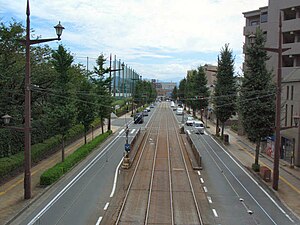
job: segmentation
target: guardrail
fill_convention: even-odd
[[[187,139],[191,147],[192,152],[194,156],[198,167],[193,166],[193,169],[202,169],[202,158],[199,152],[196,147],[195,143],[194,142],[190,137],[189,133],[185,132],[185,133],[187,137]]]

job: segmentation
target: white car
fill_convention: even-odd
[[[148,116],[148,110],[146,109],[144,110],[143,111],[143,116]]]
[[[205,130],[204,125],[202,121],[194,121],[193,125],[196,135],[197,133],[200,134],[204,134],[204,128]]]
[[[176,115],[182,115],[183,113],[183,108],[177,108],[176,113]]]
[[[194,120],[195,119],[191,116],[188,116],[186,121],[186,125],[189,126],[193,126]]]

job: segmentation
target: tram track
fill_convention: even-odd
[[[168,104],[161,104],[156,114],[152,119],[147,129],[145,141],[142,144],[127,190],[119,211],[115,224],[200,224],[204,224],[202,218],[199,207],[197,199],[190,175],[189,169],[190,165],[187,165],[185,157],[188,157],[183,148],[183,144],[179,134],[178,124],[175,120],[175,116],[170,109]],[[197,193],[202,192],[198,185]]]

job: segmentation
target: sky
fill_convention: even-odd
[[[208,64],[217,65],[217,60],[222,48],[227,44],[232,51],[235,62],[235,72],[238,76],[242,73],[241,68],[243,60],[242,48],[244,40],[243,33],[243,28],[245,24],[245,19],[242,13],[254,10],[268,5],[268,0],[92,0],[42,0],[30,0],[31,27],[34,31],[35,37],[39,35],[43,38],[56,37],[54,27],[60,20],[65,29],[62,35],[62,40],[48,43],[55,50],[59,44],[63,44],[71,53],[77,63],[81,63],[86,66],[88,61],[89,68],[93,67],[98,56],[102,53],[109,58],[110,54],[114,55],[144,78],[168,82],[178,82],[186,76],[187,70],[194,69],[201,65]],[[0,20],[7,25],[14,19],[26,26],[26,0],[0,0]]]

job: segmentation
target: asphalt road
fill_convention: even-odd
[[[204,185],[205,192],[207,193],[207,198],[214,213],[216,224],[229,225],[251,225],[255,224],[272,225],[281,225],[300,224],[298,219],[294,217],[292,213],[271,194],[264,186],[257,182],[250,172],[248,171],[218,143],[206,131],[204,135],[194,134],[192,127],[185,127],[191,132],[191,137],[195,142],[202,157],[202,162],[203,170],[199,173],[199,177]],[[181,117],[177,119],[181,122]]]
[[[129,143],[136,134],[139,128],[146,126],[147,122],[153,113],[152,111],[147,118],[146,116],[144,124],[136,124],[132,123],[133,119],[131,117],[116,119],[112,121],[112,125],[121,126],[120,130],[115,133],[111,142],[107,142],[106,145],[96,150],[85,160],[62,179],[54,185],[40,198],[11,223],[14,224],[19,224],[64,225],[68,224],[77,225],[89,224],[94,225],[100,223],[102,217],[109,206],[110,200],[114,193],[115,178],[124,153],[124,145],[126,140],[125,131],[125,124],[128,124],[130,130],[128,135],[129,139]]]
[[[67,225],[65,224],[79,225],[88,224],[95,225],[99,225],[110,203],[114,188],[115,175],[118,174],[118,167],[124,154],[125,134],[125,123],[130,123],[129,141],[131,140],[140,127],[145,127],[151,116],[155,113],[155,108],[145,119],[144,124],[131,124],[132,118],[115,119],[112,124],[124,127],[116,132],[111,142],[95,151],[84,161],[62,179],[54,185],[40,198],[35,202],[16,219],[12,224],[41,224],[43,225],[52,224]],[[263,186],[252,177],[252,174],[243,167],[221,146],[206,131],[204,135],[195,134],[191,131],[191,137],[196,143],[202,157],[203,170],[198,172],[199,179],[203,185],[207,200],[210,204],[214,217],[214,224],[221,225],[251,225],[255,224],[272,225],[281,225],[300,224],[299,220],[287,209]],[[177,116],[179,125],[182,120],[182,116]]]

